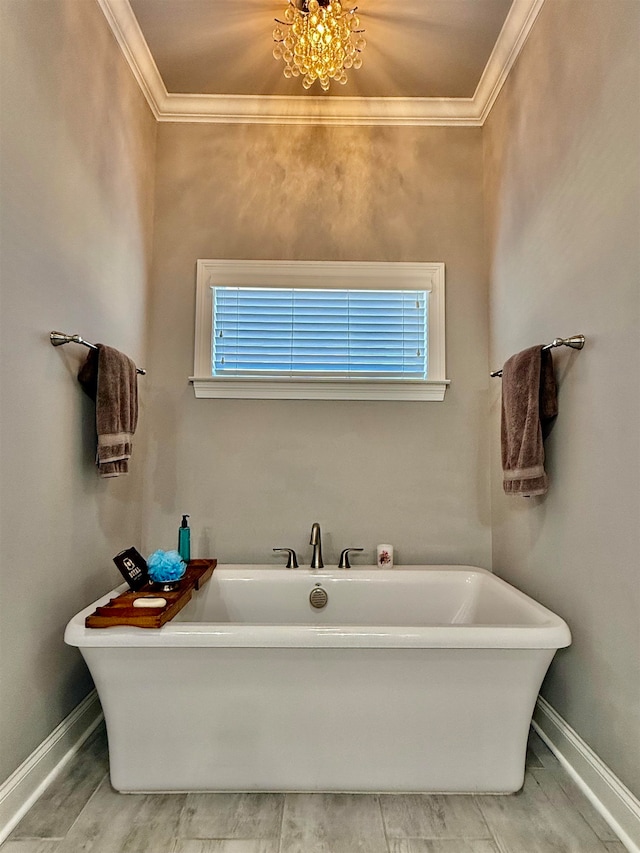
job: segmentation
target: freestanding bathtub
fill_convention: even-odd
[[[569,628],[559,617],[489,572],[466,566],[400,566],[387,571],[373,567],[317,570],[248,565],[218,565],[211,580],[171,622],[156,630],[124,627],[85,629],[84,617],[115,594],[111,592],[73,618],[66,629],[65,642],[80,648],[93,676],[106,718],[112,785],[121,792],[184,791],[316,791],[515,792],[523,783],[527,734],[539,687],[556,650],[570,644]],[[309,595],[319,588],[329,596],[325,608],[315,609]]]

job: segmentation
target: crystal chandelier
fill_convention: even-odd
[[[338,0],[296,0],[290,0],[284,12],[284,21],[276,19],[276,27],[273,32],[273,38],[276,43],[273,52],[274,57],[285,61],[284,76],[288,78],[301,76],[303,88],[308,89],[317,78],[323,90],[328,91],[330,78],[342,84],[347,82],[347,68],[361,68],[362,60],[361,53],[366,45],[356,12],[357,7],[345,9]]]

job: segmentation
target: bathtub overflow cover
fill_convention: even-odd
[[[310,592],[309,600],[312,606],[317,609],[320,609],[325,607],[328,601],[328,597],[327,592],[322,588],[317,586]]]

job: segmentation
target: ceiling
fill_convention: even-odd
[[[358,12],[367,42],[361,70],[350,70],[346,85],[333,84],[325,94],[317,81],[307,93],[298,79],[285,79],[282,62],[272,58],[274,17],[282,17],[287,0],[98,0],[157,118],[166,121],[201,121],[357,124],[482,124],[541,7],[542,0],[360,0]]]

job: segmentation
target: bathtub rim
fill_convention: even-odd
[[[360,566],[345,570],[329,567],[318,570],[304,568],[288,570],[276,565],[244,564],[219,564],[216,570],[218,577],[228,570],[237,576],[254,577],[256,572],[293,573],[298,577],[315,581],[356,579],[364,573],[372,573],[379,578],[398,576],[398,572],[463,573],[482,574],[527,605],[540,620],[535,624],[441,624],[425,626],[394,626],[358,625],[344,626],[296,624],[277,625],[271,624],[229,623],[169,622],[159,629],[146,629],[134,627],[113,627],[106,629],[89,629],[84,626],[85,617],[114,596],[129,588],[125,582],[86,607],[70,620],[64,634],[65,644],[82,648],[292,648],[429,649],[559,649],[571,644],[571,634],[564,620],[538,602],[490,571],[475,566],[419,565],[381,569],[376,566]]]

